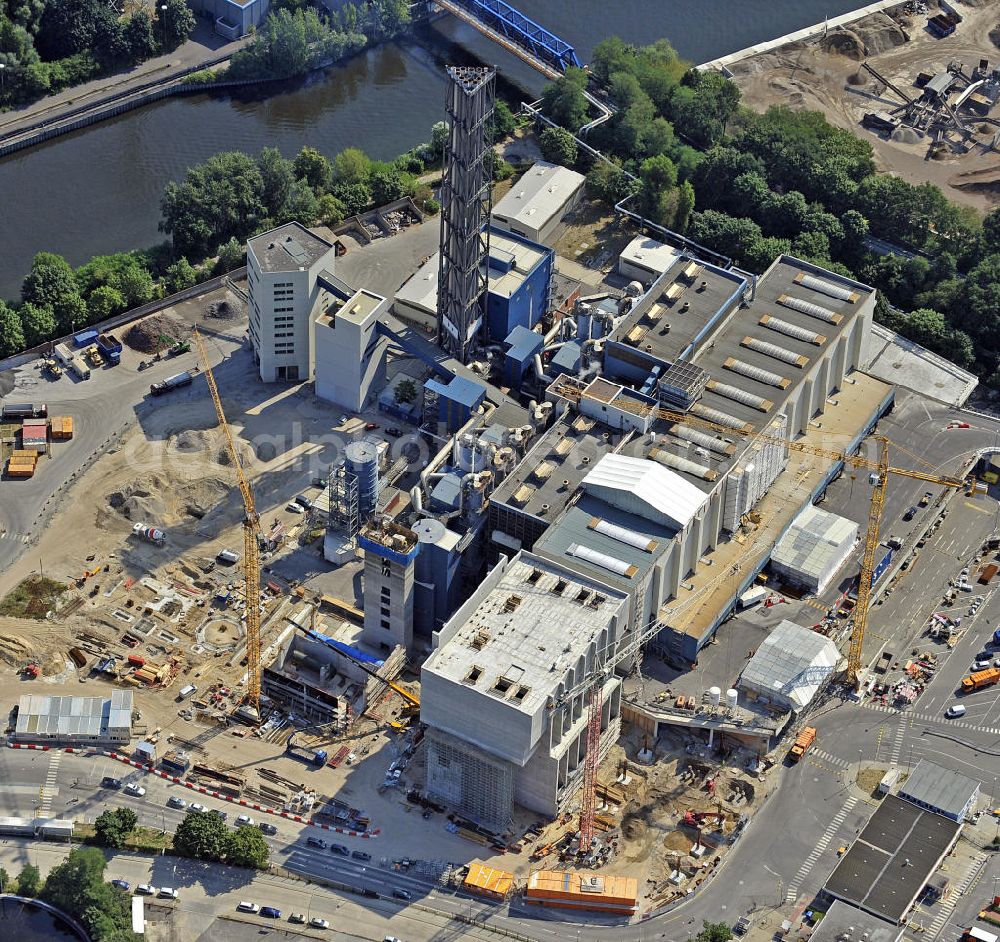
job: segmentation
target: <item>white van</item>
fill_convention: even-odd
[[[946,718],[958,718],[966,715],[966,707],[963,705],[953,705],[946,710],[944,714]]]
[[[238,562],[240,558],[239,554],[229,549],[225,549],[218,553],[216,558],[219,560],[229,564],[234,564]]]
[[[237,907],[237,911],[242,912],[255,914],[260,912],[260,905],[250,901],[240,901]]]
[[[185,700],[189,698],[197,691],[197,686],[190,684],[181,688],[177,696],[177,700]]]

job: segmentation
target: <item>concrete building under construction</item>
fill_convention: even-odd
[[[514,803],[549,816],[565,811],[582,781],[587,725],[586,690],[578,691],[564,701],[563,694],[591,676],[626,637],[630,608],[628,594],[527,552],[497,564],[476,592],[435,635],[435,649],[421,669],[421,721],[427,725],[427,792],[490,829],[502,833],[511,826]],[[612,673],[604,680],[601,758],[620,735],[621,679]]]

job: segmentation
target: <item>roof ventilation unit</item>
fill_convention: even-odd
[[[791,309],[834,325],[840,324],[843,319],[842,315],[815,303],[786,295],[782,295],[777,298],[778,303]]]
[[[759,324],[777,332],[804,342],[819,346],[827,341],[825,336],[766,314],[761,317]]]
[[[800,272],[794,279],[795,283],[838,300],[850,303],[854,303],[860,298],[859,294],[843,287],[819,278]]]
[[[719,425],[747,434],[752,430],[750,425],[724,412],[706,406],[700,403],[696,403],[691,408],[691,413],[701,418]]]
[[[713,380],[708,385],[708,389],[718,395],[732,400],[765,413],[774,406],[773,402],[743,389]]]
[[[567,550],[569,555],[627,578],[631,578],[638,572],[638,568],[614,557],[600,552],[588,547],[577,544],[571,544]]]
[[[592,518],[588,524],[588,528],[620,542],[634,547],[646,552],[653,552],[659,543],[634,531],[599,518]]]
[[[791,386],[791,381],[779,375],[729,356],[723,364],[724,368],[743,376],[764,384],[784,390]]]
[[[743,338],[740,344],[746,348],[789,364],[801,368],[808,364],[809,358],[795,353],[777,345],[749,336]]]

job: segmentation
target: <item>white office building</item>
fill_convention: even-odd
[[[332,245],[298,223],[292,222],[249,239],[247,255],[249,308],[249,333],[261,379],[265,382],[300,381],[311,380],[314,371],[313,322],[325,292],[317,279],[322,271],[332,278],[334,250]]]

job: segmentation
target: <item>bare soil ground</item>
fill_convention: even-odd
[[[635,236],[634,230],[621,223],[605,204],[586,198],[567,215],[560,235],[555,245],[556,254],[594,268],[605,269],[619,256],[624,248]]]
[[[1000,155],[988,148],[997,128],[986,125],[976,134],[967,153],[946,152],[933,159],[929,158],[929,139],[897,133],[897,141],[878,136],[859,125],[864,112],[886,110],[902,102],[891,90],[859,68],[859,59],[864,58],[878,71],[907,94],[920,95],[913,81],[919,72],[939,73],[957,59],[970,72],[984,57],[994,63],[1000,47],[1000,0],[985,0],[975,6],[961,4],[964,20],[952,36],[937,40],[926,30],[926,13],[909,17],[896,13],[894,18],[908,38],[902,45],[885,48],[898,39],[883,13],[859,22],[851,31],[853,38],[837,32],[823,41],[794,44],[741,62],[731,67],[746,104],[761,112],[774,105],[822,111],[830,122],[872,142],[879,169],[895,173],[914,184],[933,182],[957,202],[986,212],[1000,203]]]

